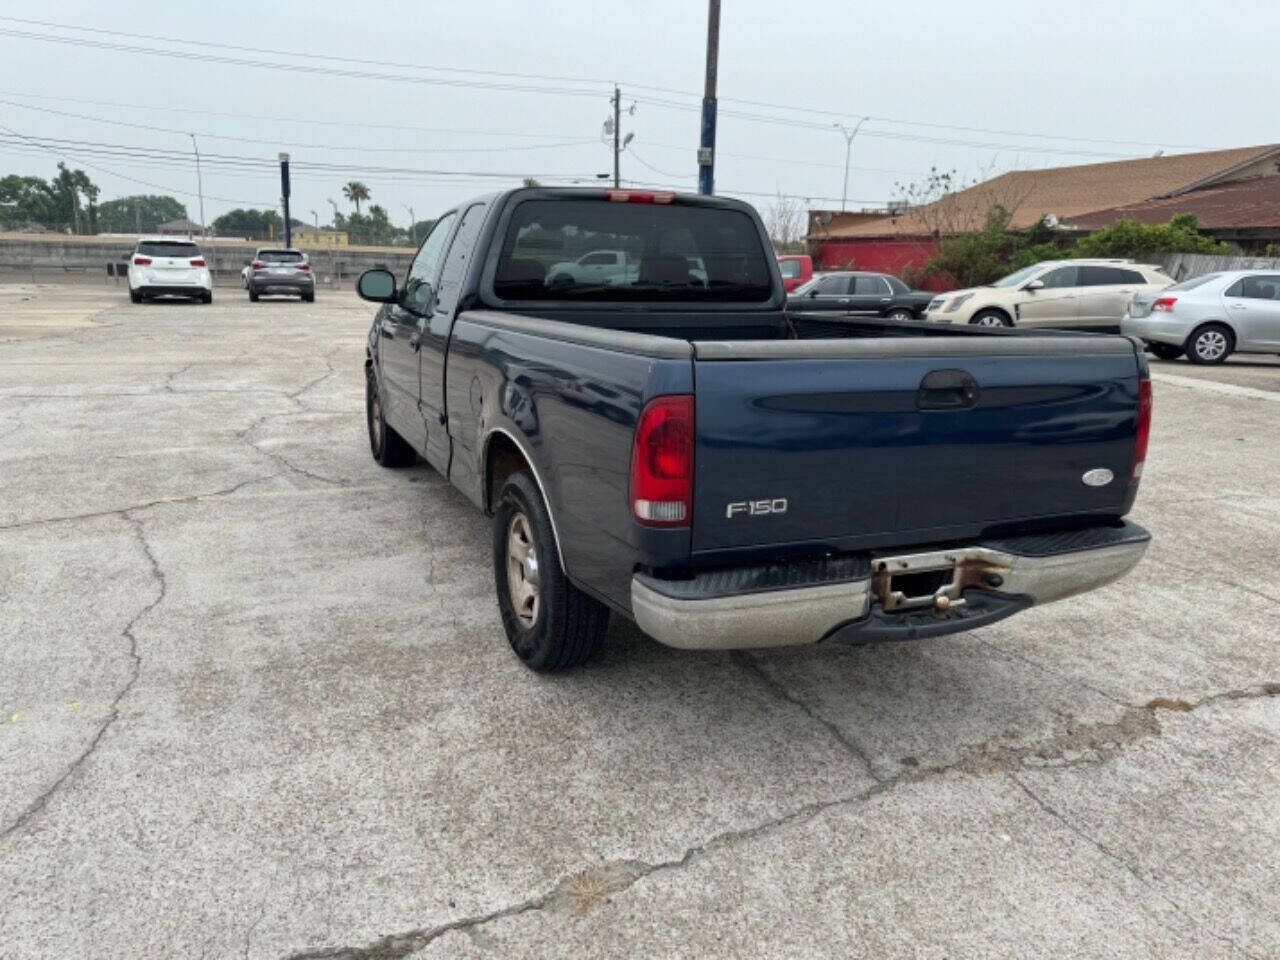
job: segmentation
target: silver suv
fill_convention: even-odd
[[[288,248],[260,248],[243,274],[250,301],[258,301],[261,294],[281,293],[299,295],[304,301],[313,302],[315,298],[315,283],[314,272],[306,254],[299,250]]]

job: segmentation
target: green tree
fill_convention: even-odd
[[[186,217],[185,206],[173,197],[161,195],[133,195],[104,202],[97,207],[97,218],[100,231],[110,233],[155,232],[160,224]]]
[[[100,191],[83,170],[69,170],[62,161],[57,164],[58,174],[50,183],[57,197],[57,202],[61,209],[67,211],[67,220],[78,233],[97,233],[95,203]],[[81,199],[85,201],[84,215],[82,216]]]
[[[398,240],[403,241],[405,231],[391,223],[386,210],[379,205],[370,205],[368,214],[352,214],[344,218],[341,229],[345,229],[351,242],[369,245],[394,245]]]
[[[1168,223],[1160,225],[1146,225],[1127,219],[1121,219],[1111,226],[1096,231],[1081,239],[1075,247],[1074,255],[1084,257],[1150,259],[1163,254],[1180,252],[1218,254],[1230,252],[1230,247],[1199,233],[1197,220],[1193,215],[1180,214],[1172,217]]]
[[[989,209],[983,229],[944,238],[939,242],[939,254],[928,262],[925,269],[928,275],[946,275],[963,288],[989,283],[1009,272],[1015,256],[1026,245],[1024,239],[1007,231],[1011,215],[1002,207],[996,206]]]
[[[368,187],[360,181],[349,181],[343,188],[343,193],[344,197],[353,203],[356,209],[356,214],[360,215],[360,203],[370,198],[370,193]]]
[[[283,237],[283,219],[275,210],[235,209],[215,219],[211,225],[216,235],[225,236],[242,236],[252,239],[262,240]]]
[[[58,213],[58,195],[51,184],[39,177],[11,174],[0,178],[0,225],[7,229],[20,228],[32,224],[53,228],[61,227],[67,218],[67,212]]]

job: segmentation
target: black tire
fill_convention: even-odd
[[[1218,323],[1208,323],[1199,327],[1191,333],[1185,344],[1186,354],[1191,363],[1199,365],[1219,365],[1234,351],[1235,337],[1228,326]]]
[[[1177,359],[1183,355],[1185,351],[1183,347],[1171,344],[1157,342],[1147,343],[1147,347],[1154,356],[1160,359],[1168,361],[1172,361]]]
[[[249,288],[248,296],[251,302],[259,302],[259,293],[251,288]]]
[[[144,298],[140,291],[130,289],[130,299],[132,303],[137,304],[142,303]]]
[[[201,295],[200,299],[202,303],[207,304],[212,304],[213,300],[213,291],[207,291]]]
[[[979,312],[970,318],[969,325],[1014,327],[1013,320],[1002,311],[995,309],[987,309]]]
[[[501,617],[511,648],[526,666],[537,671],[555,671],[577,666],[589,660],[601,647],[608,627],[609,608],[574,587],[562,571],[549,514],[537,485],[529,472],[521,470],[511,475],[504,484],[494,513],[493,542],[494,580]],[[522,521],[533,562],[533,577],[527,577],[528,564],[513,560],[507,543]],[[515,592],[510,587],[509,568],[514,563],[526,590],[533,584],[533,608],[524,603],[518,612],[513,594],[522,592],[519,583]]]
[[[315,296],[314,292],[311,293],[305,293],[301,296],[303,301],[309,303],[315,303]]]
[[[885,315],[885,319],[897,322],[910,322],[916,319],[915,314],[909,309],[897,308],[890,311]]]
[[[367,369],[366,382],[366,417],[371,453],[375,461],[385,468],[398,468],[410,465],[416,460],[416,452],[397,432],[386,423],[378,386],[374,372],[371,367]]]

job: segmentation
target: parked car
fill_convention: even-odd
[[[777,259],[785,290],[789,293],[810,280],[814,275],[812,259],[809,255],[801,254],[783,254],[777,256]]]
[[[212,277],[205,258],[197,244],[189,240],[161,238],[157,239],[140,239],[129,257],[127,276],[131,301],[138,304],[155,297],[173,295],[197,299],[205,303],[211,303],[213,299]]]
[[[439,216],[400,284],[388,270],[367,270],[357,282],[360,296],[380,304],[365,348],[366,418],[372,455],[384,467],[405,466],[420,454],[493,519],[492,562],[498,608],[511,648],[531,668],[550,671],[583,662],[599,649],[611,612],[634,620],[651,636],[674,647],[712,649],[931,637],[980,627],[1030,606],[1072,596],[1120,577],[1141,558],[1150,536],[1123,518],[1134,501],[1146,453],[1151,398],[1145,353],[1126,337],[895,325],[870,317],[808,340],[793,336],[779,270],[760,216],[748,204],[724,198],[588,188],[521,188],[472,199]],[[625,238],[629,249],[660,251],[641,259],[634,282],[566,288],[551,282],[547,250],[586,231]],[[689,277],[689,258],[702,258],[708,282]]]
[[[300,296],[304,301],[313,302],[315,298],[315,277],[307,255],[299,250],[288,248],[260,248],[244,274],[250,300],[256,302],[262,294],[294,294]]]
[[[921,319],[935,294],[923,291],[913,291],[898,278],[888,274],[844,271],[827,273],[796,290],[787,300],[788,311],[793,314],[820,313],[835,315],[877,316],[896,321]]]
[[[991,285],[955,291],[935,297],[927,308],[926,320],[948,323],[969,323],[978,325],[1077,328],[1116,332],[1132,297],[1161,290],[1174,282],[1157,267],[1120,259],[1075,259],[1041,262],[1003,277]]]
[[[1135,297],[1121,325],[1122,332],[1140,338],[1157,357],[1171,361],[1184,354],[1194,364],[1219,364],[1234,352],[1280,354],[1280,270],[1235,270],[1209,274],[1187,280],[1153,294],[1144,293]]]

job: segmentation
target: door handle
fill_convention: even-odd
[[[838,302],[843,304],[847,304],[849,302],[849,298],[845,297],[847,298],[840,298]]]
[[[1241,310],[1246,310],[1248,309],[1247,305],[1238,303],[1232,303],[1230,305],[1232,309]]]
[[[890,303],[892,298],[887,297],[883,297],[879,299],[881,303]]]
[[[414,333],[409,340],[409,344],[416,353],[420,349],[422,341],[422,335],[420,331]]]
[[[980,396],[980,388],[975,378],[965,370],[955,369],[942,369],[929,372],[921,381],[916,400],[917,409],[922,411],[929,410],[940,411],[966,409],[975,406]]]

